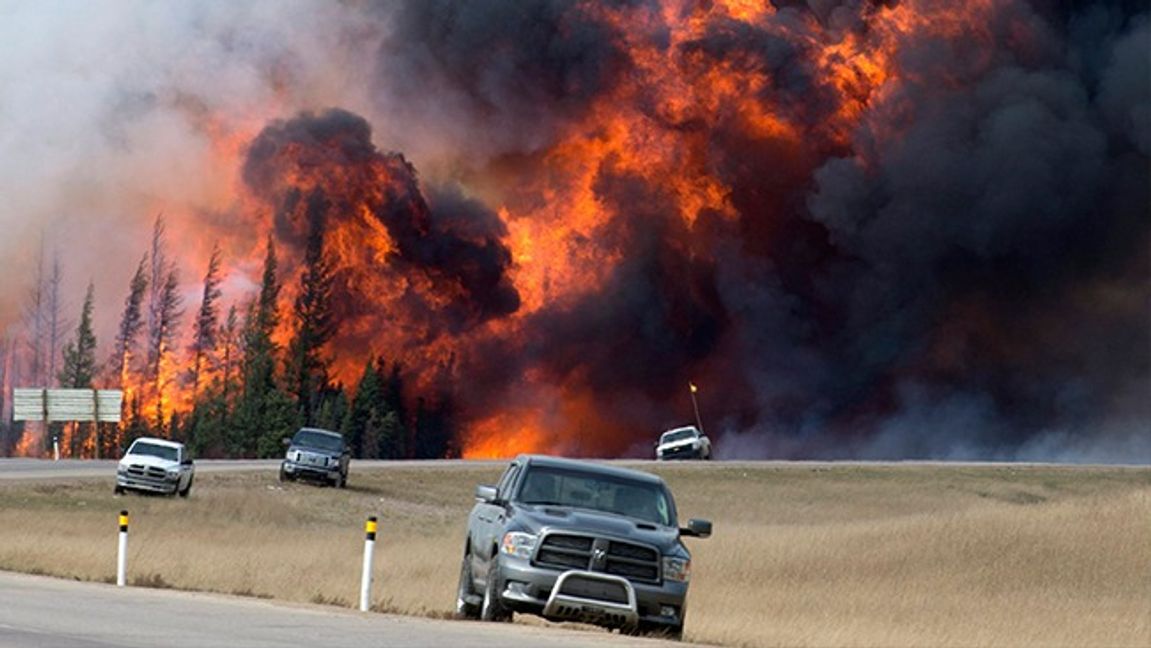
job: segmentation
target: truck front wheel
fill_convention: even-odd
[[[464,619],[480,619],[480,606],[476,605],[474,601],[479,598],[475,591],[470,568],[470,554],[465,553],[461,565],[457,595],[457,616]]]
[[[183,489],[178,492],[179,496],[186,498],[189,494],[193,484],[194,476],[190,476],[187,485]]]
[[[502,580],[498,567],[494,563],[489,572],[481,608],[481,620],[495,622],[508,622],[512,620],[512,612],[505,607],[500,596],[503,587]]]

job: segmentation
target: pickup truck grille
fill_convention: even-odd
[[[166,472],[163,468],[152,466],[145,466],[137,464],[133,464],[128,467],[127,472],[130,476],[138,478],[163,479],[166,478]]]
[[[550,533],[543,538],[534,560],[537,565],[561,569],[583,569],[616,575],[638,582],[658,583],[660,579],[660,553],[653,548],[643,545],[582,535],[562,533]],[[595,558],[595,549],[603,550],[603,558]]]
[[[699,455],[699,450],[689,445],[686,445],[662,451],[660,456],[665,459],[680,458],[693,458]]]
[[[308,466],[327,467],[327,456],[319,454],[304,451],[300,451],[298,457],[297,463]]]

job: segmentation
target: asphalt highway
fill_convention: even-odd
[[[559,630],[545,627],[427,619],[358,612],[308,605],[292,605],[239,597],[115,586],[0,572],[0,648],[213,648],[420,647],[494,648],[537,646],[607,648],[688,646],[659,640],[630,638],[604,632]]]
[[[881,461],[694,461],[664,463],[632,459],[628,460],[611,460],[606,463],[641,468],[649,468],[659,465],[674,465],[677,469],[706,471],[718,469],[761,468],[767,467],[803,470],[817,470],[850,467],[924,467],[928,466],[1025,468],[1051,466],[1074,469],[1092,470],[1100,466],[1085,464],[1081,465],[1005,462]],[[0,479],[37,479],[114,477],[116,461],[111,460],[52,460],[20,458],[0,458]],[[414,461],[396,460],[365,460],[357,459],[352,461],[353,471],[383,469],[392,466],[444,466],[468,468],[486,465],[504,466],[508,461],[443,459]],[[196,459],[195,464],[196,473],[220,473],[250,471],[276,471],[281,463],[281,459],[262,459],[216,460]],[[1110,464],[1107,468],[1136,467]]]
[[[64,460],[56,461],[41,459],[17,458],[0,458],[0,479],[43,479],[101,477],[111,478],[115,476],[116,460]],[[252,471],[264,471],[275,472],[280,467],[281,459],[246,460],[225,460],[196,459],[195,464],[196,473],[218,473]],[[408,465],[448,465],[471,466],[481,465],[485,462],[450,460],[432,460],[416,462],[407,461],[361,460],[353,460],[354,470],[382,468],[389,466]],[[493,466],[505,462],[490,462]]]
[[[115,477],[117,460],[65,460],[55,461],[39,459],[17,458],[0,458],[0,479],[37,479],[95,477]],[[280,462],[272,460],[227,460],[223,461],[201,460],[195,462],[196,472],[223,472],[257,470],[276,470]]]

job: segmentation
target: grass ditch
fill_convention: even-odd
[[[735,646],[1148,646],[1151,619],[1151,469],[1026,466],[739,464],[644,465],[665,477],[676,494],[680,516],[712,518],[716,531],[711,540],[687,540],[695,558],[686,639]],[[355,464],[348,490],[280,483],[268,472],[201,474],[189,499],[112,494],[111,478],[0,482],[0,569],[104,582],[114,579],[118,510],[130,510],[129,582],[136,586],[184,589],[350,607],[357,599],[365,517],[379,516],[373,610],[443,619],[451,615],[465,523],[475,483],[493,483],[501,469],[490,465],[403,465],[356,471]]]

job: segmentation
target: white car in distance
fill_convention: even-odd
[[[711,458],[712,452],[710,439],[694,426],[685,426],[666,431],[661,436],[656,446],[656,460],[684,459],[701,459],[706,460]]]
[[[183,444],[163,439],[148,437],[140,437],[133,442],[117,466],[115,493],[121,494],[128,490],[150,492],[187,497],[190,492],[194,477],[194,465]]]

